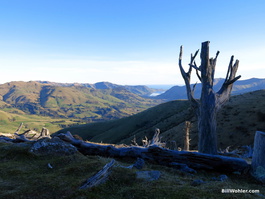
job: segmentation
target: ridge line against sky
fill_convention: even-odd
[[[262,58],[265,52],[265,1],[261,0],[246,1],[238,0],[191,0],[187,1],[177,0],[47,0],[10,0],[6,1],[0,0],[0,83],[12,81],[22,81],[39,80],[56,82],[79,83],[94,83],[104,81],[125,85],[176,84],[180,85],[184,83],[178,67],[179,46],[183,45],[183,65],[187,70],[190,54],[201,48],[201,42],[210,41],[210,54],[213,58],[218,49],[220,52],[216,68],[216,77],[225,77],[228,64],[232,55],[240,61],[237,75],[242,75],[242,79],[248,79],[253,77],[264,78],[265,68]],[[192,83],[198,80],[193,76]],[[200,64],[199,55],[196,62]]]

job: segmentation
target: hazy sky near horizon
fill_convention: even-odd
[[[93,83],[103,81],[107,81],[118,84],[128,85],[151,84],[184,84],[178,66],[179,47],[183,44],[183,64],[187,70],[191,52],[192,53],[201,48],[201,42],[210,41],[210,55],[214,57],[217,50],[221,51],[217,62],[215,77],[225,77],[231,54],[240,61],[237,75],[242,75],[242,80],[254,77],[265,78],[265,66],[263,61],[265,52],[265,0],[244,1],[240,0],[22,0],[0,0],[0,82],[40,80],[63,82]],[[199,55],[196,62],[200,62]]]

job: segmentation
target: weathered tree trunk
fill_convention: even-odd
[[[185,124],[185,133],[184,146],[183,150],[188,151],[189,151],[190,141],[189,135],[191,123],[188,121],[186,121]]]
[[[264,157],[265,151],[265,133],[260,131],[257,131],[255,135],[254,144],[254,148],[252,160],[252,166],[251,164],[252,170],[252,174],[255,178],[264,183],[265,183],[265,155]]]
[[[249,166],[245,160],[237,158],[226,157],[218,155],[210,155],[201,153],[182,151],[176,151],[163,148],[153,145],[146,147],[133,146],[131,147],[124,147],[118,148],[112,145],[104,145],[86,142],[75,139],[69,131],[67,134],[62,134],[56,135],[61,139],[72,144],[77,147],[80,152],[85,155],[98,155],[108,157],[123,157],[140,158],[154,162],[161,165],[172,166],[176,164],[185,164],[189,167],[195,169],[203,169],[214,170],[224,172],[232,172],[236,171],[243,172],[249,168]]]
[[[206,110],[201,110],[200,108],[200,114],[198,118],[198,131],[199,139],[198,148],[199,152],[204,153],[213,154],[217,154],[217,144],[216,125],[216,111]]]
[[[209,41],[202,43],[201,52],[201,64],[198,68],[194,60],[198,52],[198,50],[193,57],[191,54],[191,61],[189,65],[190,66],[188,71],[186,74],[182,66],[182,47],[180,48],[179,65],[181,73],[186,85],[188,98],[191,102],[192,107],[195,108],[198,119],[198,127],[199,141],[198,146],[199,152],[211,154],[217,154],[217,147],[216,124],[216,114],[225,103],[229,99],[232,88],[233,83],[242,76],[235,77],[238,67],[239,61],[237,60],[233,65],[233,55],[231,58],[228,69],[226,78],[220,90],[216,93],[213,89],[214,76],[216,63],[219,52],[219,50],[216,54],[216,58],[209,58]],[[190,77],[192,68],[196,68],[196,73],[202,85],[201,95],[200,100],[195,100],[193,93],[195,88],[191,89],[190,84]]]
[[[214,72],[215,68],[215,63],[209,61],[209,42],[203,42],[201,49],[201,78],[202,88],[201,93],[200,104],[198,112],[198,125],[199,141],[198,148],[199,152],[211,154],[217,154],[217,148],[216,125],[216,98],[215,94],[213,90]]]

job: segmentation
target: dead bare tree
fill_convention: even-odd
[[[218,92],[214,92],[213,88],[215,69],[216,64],[219,51],[216,54],[215,58],[209,58],[209,41],[207,41],[202,43],[200,56],[201,60],[201,65],[197,67],[195,60],[199,50],[193,55],[191,53],[191,59],[189,64],[189,68],[188,72],[185,72],[182,65],[182,46],[180,47],[179,62],[179,67],[186,86],[187,92],[187,96],[190,101],[192,106],[196,111],[198,119],[198,127],[199,139],[198,148],[199,152],[211,154],[217,154],[217,147],[216,124],[216,117],[217,113],[224,104],[229,100],[230,94],[232,90],[233,83],[238,80],[241,76],[235,77],[238,68],[239,62],[237,59],[234,64],[234,56],[231,57],[226,76],[225,80],[222,86]],[[202,85],[201,96],[199,100],[194,98],[194,91],[196,83],[192,90],[190,83],[192,68],[196,69],[196,74]]]
[[[184,148],[182,148],[186,151],[189,151],[190,144],[189,131],[190,133],[191,122],[190,121],[186,121],[185,124],[185,133],[184,144]]]

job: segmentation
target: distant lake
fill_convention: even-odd
[[[161,91],[163,92],[156,92],[151,94],[150,96],[153,97],[157,96],[165,92],[166,91]]]
[[[150,88],[156,89],[160,89],[162,91],[158,91],[156,92],[151,94],[150,96],[153,97],[157,96],[163,93],[168,90],[174,86],[176,85],[165,85],[161,84],[163,85],[146,85]]]
[[[150,88],[158,89],[167,90],[173,87],[174,86],[176,85],[165,85],[161,84],[163,85],[145,85],[148,86]]]

